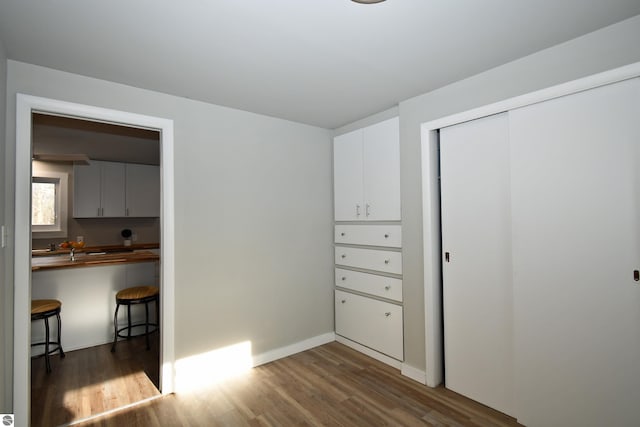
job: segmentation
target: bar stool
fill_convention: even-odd
[[[41,300],[32,300],[31,305],[31,321],[40,320],[44,320],[45,330],[45,342],[32,343],[31,346],[45,345],[45,349],[44,353],[47,373],[51,373],[50,354],[59,351],[61,358],[66,357],[61,345],[61,319],[60,314],[62,305],[60,301],[53,299],[43,299]],[[57,318],[58,334],[57,341],[51,341],[50,339],[49,318],[55,315]],[[50,345],[55,345],[55,348],[50,349]]]
[[[158,306],[159,300],[159,288],[154,286],[136,286],[138,287],[127,288],[120,291],[116,294],[116,308],[114,316],[114,340],[112,345],[111,352],[115,352],[118,337],[129,339],[134,337],[146,335],[146,349],[150,350],[149,334],[157,330],[159,326],[158,315],[159,310]],[[131,305],[145,304],[145,322],[132,325],[131,314]],[[127,326],[119,328],[117,323],[118,317],[118,312],[120,305],[127,305]],[[149,303],[155,302],[156,308],[156,322],[152,324],[149,320]],[[145,326],[145,332],[135,335],[131,334],[132,328]],[[150,325],[155,329],[149,330]]]

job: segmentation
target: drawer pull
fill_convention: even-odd
[[[360,205],[358,204],[356,204],[356,216],[359,217],[360,215]]]
[[[391,287],[390,285],[387,285],[383,288],[387,291],[389,291]]]
[[[340,301],[342,302],[340,303],[345,304],[346,302],[346,300],[344,299]]]
[[[344,276],[340,278],[342,279],[340,280],[345,281],[346,279],[346,277]]]
[[[342,259],[346,258],[346,254],[342,254],[341,257]]]
[[[385,238],[389,238],[389,234],[385,234],[384,237]]]
[[[341,232],[341,236],[345,236],[347,234],[345,232]]]
[[[389,264],[390,263],[390,259],[386,259],[384,262],[385,264]]]
[[[385,315],[386,317],[390,317],[391,316],[391,312],[386,312]]]

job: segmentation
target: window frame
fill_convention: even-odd
[[[68,236],[68,173],[52,171],[44,171],[40,170],[33,173],[31,183],[31,189],[33,189],[33,183],[51,183],[55,184],[55,199],[56,221],[54,225],[35,225],[31,224],[32,238],[64,238]]]

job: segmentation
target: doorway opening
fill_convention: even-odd
[[[155,143],[161,190],[159,224],[153,224],[153,220],[128,220],[133,222],[133,231],[138,230],[141,234],[150,233],[157,228],[160,258],[157,280],[160,288],[160,333],[152,342],[157,348],[154,368],[153,357],[147,357],[151,362],[134,362],[147,363],[151,386],[166,394],[173,392],[174,340],[174,282],[173,169],[173,124],[170,120],[19,94],[17,99],[16,146],[15,266],[14,355],[14,411],[18,419],[29,420],[32,395],[30,347],[31,341],[31,324],[29,315],[32,298],[37,298],[37,291],[32,288],[32,241],[31,210],[32,158],[47,158],[42,154],[50,154],[49,163],[65,163],[64,153],[55,153],[51,145],[43,152],[37,140],[37,124],[68,123],[72,120],[94,129],[108,127],[140,136],[145,133],[157,135]],[[133,147],[119,151],[113,146],[103,147],[103,151],[116,155],[120,151],[129,158],[107,158],[108,154],[91,154],[95,157],[102,156],[101,160],[141,162],[135,156]],[[132,341],[119,346],[115,355],[110,353],[107,345],[107,357],[120,358],[119,363],[135,350],[136,342]],[[77,240],[78,229],[88,236],[86,221],[84,227],[70,221],[66,240]],[[81,404],[72,393],[67,395],[68,401],[63,404],[71,406]],[[65,343],[65,305],[63,300],[62,342]],[[98,403],[96,413],[79,414],[77,419],[103,412],[111,408],[101,409]],[[122,226],[117,219],[109,219],[115,222],[110,228],[118,228]],[[34,239],[33,249],[42,244],[41,239]],[[44,233],[46,242],[53,239]],[[87,356],[98,364],[95,356]],[[138,400],[144,400],[148,396],[138,396]],[[83,371],[84,367],[73,371]],[[122,402],[122,406],[132,402]],[[94,378],[90,382],[100,381]],[[143,344],[141,352],[145,351]]]

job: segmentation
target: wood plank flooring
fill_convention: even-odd
[[[242,375],[197,391],[161,397],[134,407],[78,424],[84,427],[96,426],[352,426],[518,426],[514,419],[442,388],[431,389],[400,375],[398,371],[336,342],[333,342],[253,369]]]
[[[124,341],[118,341],[116,353],[110,353],[111,344],[107,344],[80,350],[66,352],[66,357],[62,360],[58,354],[51,356],[52,373],[46,374],[44,357],[34,358],[31,362],[31,426],[36,427],[46,427],[57,426],[79,420],[152,397],[160,395],[157,388],[159,376],[159,361],[158,332],[151,335],[151,349],[147,352],[144,337],[139,337]]]

